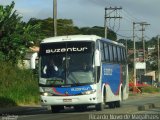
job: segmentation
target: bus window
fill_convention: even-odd
[[[124,57],[123,48],[121,48],[121,54],[122,62],[124,62]]]
[[[105,56],[105,61],[107,61],[108,63],[109,59],[109,51],[108,44],[104,44]]]
[[[110,60],[112,63],[113,59],[113,50],[112,45],[109,45],[109,50]]]
[[[118,60],[118,62],[121,62],[121,56],[120,47],[117,47]]]
[[[101,54],[101,61],[104,61],[105,60],[104,55],[104,46],[103,42],[100,42],[100,46]]]
[[[126,52],[125,48],[123,48],[123,53],[124,57],[124,61],[125,63],[127,58],[126,57]]]
[[[113,50],[114,60],[116,63],[118,61],[117,58],[118,60],[117,55],[117,51],[116,46],[113,46]]]

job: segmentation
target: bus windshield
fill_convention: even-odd
[[[41,65],[40,69],[41,73],[41,78],[45,78],[47,80],[47,84],[50,85],[64,85],[83,84],[92,83],[94,82],[93,69],[93,56],[94,46],[93,42],[68,42],[66,43],[49,43],[41,44],[40,49],[40,53]]]

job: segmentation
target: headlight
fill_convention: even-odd
[[[40,92],[40,95],[45,96],[52,96],[52,94],[47,92]]]
[[[83,95],[87,95],[92,94],[96,92],[96,90],[90,90],[82,92]]]

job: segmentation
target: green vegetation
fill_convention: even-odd
[[[84,27],[80,28],[74,25],[73,21],[70,19],[58,19],[57,22],[57,34],[58,36],[67,35],[74,35],[78,34],[87,35],[97,35],[103,37],[104,37],[104,27],[97,26],[89,27]],[[28,23],[29,24],[33,26],[37,24],[40,24],[41,32],[47,37],[53,36],[53,20],[52,18],[48,18],[43,20],[34,18],[31,18]],[[116,39],[117,41],[117,38],[116,33],[108,28],[108,38],[115,41]]]
[[[40,25],[39,24],[33,25],[31,25],[27,23],[25,23],[21,20],[22,18],[17,12],[14,8],[15,3],[13,2],[12,1],[11,5],[4,6],[0,5],[0,59],[6,61],[10,61],[13,63],[17,63],[18,60],[23,58],[25,55],[27,50],[28,44],[32,41],[37,41],[41,34],[39,34]]]
[[[160,88],[158,88],[151,86],[145,86],[147,87],[143,87],[142,90],[143,93],[156,93],[160,92]]]
[[[26,23],[25,23],[21,20],[22,18],[17,12],[14,8],[15,4],[13,1],[10,5],[4,6],[0,5],[0,107],[13,106],[21,104],[34,104],[38,102],[39,102],[38,87],[38,81],[37,79],[31,70],[26,70],[18,68],[17,65],[18,61],[22,60],[27,52],[30,42],[32,41],[36,43],[39,42],[39,38],[43,37],[43,36],[40,32],[40,24],[30,25],[32,24]]]
[[[33,71],[21,69],[17,67],[10,63],[2,62],[0,62],[0,74],[1,72],[0,79],[0,107],[7,106],[13,106],[21,104],[35,104],[39,102],[38,83],[38,81],[36,77],[32,72]]]

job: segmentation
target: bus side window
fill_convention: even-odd
[[[118,58],[118,62],[121,62],[121,56],[120,47],[118,45],[117,50]]]
[[[114,58],[114,62],[117,62],[118,60],[117,51],[116,46],[113,46],[113,52]]]
[[[97,75],[96,73],[97,84],[100,80],[100,78],[101,72],[100,74],[101,71],[100,66],[97,66],[96,69]]]
[[[110,58],[110,62],[113,62],[113,50],[112,45],[109,45],[109,52]]]
[[[105,60],[104,55],[104,43],[102,42],[100,42],[100,46],[101,54],[101,61],[104,61]]]
[[[124,57],[123,48],[121,48],[121,53],[122,63],[124,63]]]
[[[105,55],[105,61],[108,62],[109,62],[109,49],[108,44],[105,43],[104,45]]]
[[[126,50],[127,49],[123,48],[124,60],[124,62],[127,62],[126,51]]]

